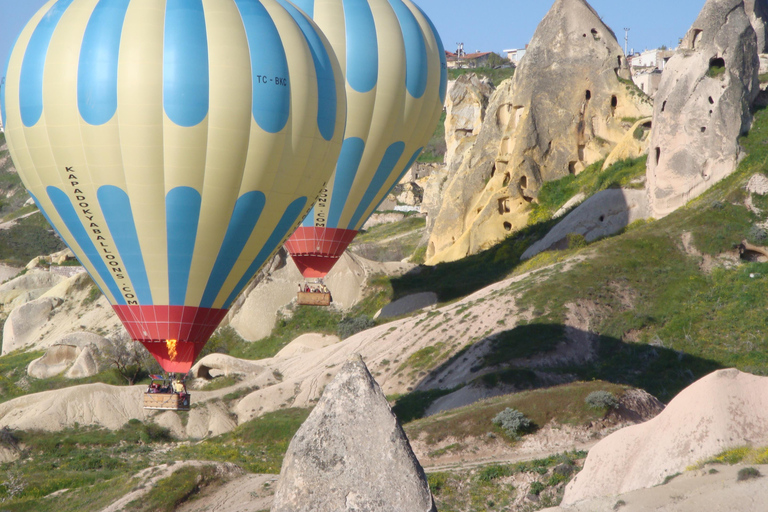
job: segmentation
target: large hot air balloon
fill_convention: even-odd
[[[0,97],[2,119],[10,152],[22,179],[40,209],[88,271],[135,340],[141,341],[167,372],[186,373],[239,292],[304,217],[332,172],[341,146],[346,106],[341,70],[329,44],[310,19],[285,0],[51,0],[32,18],[14,45]]]
[[[424,13],[410,0],[294,0],[323,30],[338,56],[345,76],[348,107],[346,129],[340,157],[334,174],[310,213],[285,245],[305,279],[325,276],[369,217],[413,164],[433,133],[444,103],[447,80],[445,53],[437,31]]]

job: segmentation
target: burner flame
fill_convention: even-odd
[[[177,344],[177,340],[173,339],[166,341],[169,356],[172,362],[173,361],[174,361],[177,355],[176,344]]]

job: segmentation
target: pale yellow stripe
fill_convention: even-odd
[[[388,147],[395,141],[402,140],[402,132],[404,128],[403,105],[406,95],[405,81],[406,75],[406,67],[405,50],[398,19],[387,0],[372,0],[370,4],[376,25],[379,55],[379,68],[378,79],[374,97],[366,96],[366,100],[370,102],[364,108],[372,109],[372,113],[359,114],[355,112],[349,116],[353,130],[358,130],[355,126],[355,118],[371,116],[370,127],[365,138],[366,146],[358,173],[349,194],[349,199],[340,219],[340,225],[346,226],[351,219],[368,187]]]
[[[336,136],[332,142],[325,141],[320,134],[317,124],[317,89],[313,61],[304,37],[289,14],[272,0],[264,0],[264,5],[274,20],[283,41],[288,58],[291,92],[291,114],[286,127],[280,134],[266,134],[252,120],[251,139],[241,194],[253,190],[263,191],[268,199],[265,209],[241,256],[229,276],[213,306],[221,307],[274,230],[289,204],[299,197],[305,196],[309,198],[304,211],[310,208],[316,196],[330,175],[339,154],[347,104],[343,100],[339,102],[337,112]],[[337,60],[334,65],[337,78],[337,95],[343,99],[344,83]]]
[[[201,212],[186,301],[187,305],[199,305],[208,280],[219,252],[240,191],[250,134],[252,91],[250,55],[247,38],[239,12],[234,2],[222,2],[218,0],[203,0],[208,38],[210,77],[210,103],[208,119],[208,142],[205,180],[203,184]]]
[[[72,4],[63,16],[52,37],[47,56],[44,74],[43,102],[45,106],[41,123],[45,125],[55,167],[36,165],[42,182],[46,184],[57,184],[69,197],[95,246],[102,248],[101,253],[105,265],[107,252],[116,253],[116,247],[106,228],[106,223],[98,207],[96,192],[97,188],[92,178],[83,146],[83,139],[81,135],[80,116],[77,103],[77,72],[79,60],[79,44],[73,43],[82,41],[90,15],[99,0],[82,0]],[[83,256],[81,260],[110,300],[115,301],[106,285]],[[130,282],[125,279],[117,282],[130,288]],[[84,209],[92,216],[92,220],[86,220]]]
[[[131,0],[124,23],[118,67],[118,118],[126,186],[130,199],[135,223],[154,303],[167,304],[169,300],[168,265],[165,200],[163,134],[163,45],[165,0]]]

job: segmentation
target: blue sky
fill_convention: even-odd
[[[463,42],[468,53],[477,50],[499,52],[504,49],[524,47],[529,41],[538,24],[552,5],[551,0],[415,0],[436,24],[447,50],[455,51],[457,42]],[[629,27],[629,47],[639,51],[664,45],[673,48],[693,23],[705,0],[645,0],[641,2],[625,0],[591,0],[591,4],[602,17],[605,23],[613,29],[623,47],[624,27]],[[4,72],[9,50],[17,35],[31,16],[44,4],[47,0],[0,0],[0,73]]]

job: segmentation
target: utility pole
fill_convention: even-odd
[[[627,27],[624,28],[625,32],[625,39],[624,52],[625,56],[629,56],[627,55],[628,49],[628,33],[630,30],[630,28],[625,28]]]

